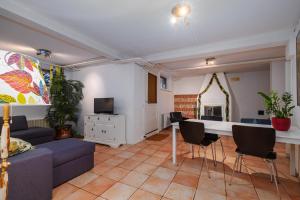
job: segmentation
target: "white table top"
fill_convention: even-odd
[[[205,132],[206,131],[210,133],[214,133],[219,135],[223,135],[232,136],[232,125],[237,125],[252,126],[259,127],[272,128],[272,126],[270,125],[252,124],[233,122],[220,121],[200,120],[194,119],[190,119],[187,121],[200,122],[204,123],[205,128]],[[292,126],[289,131],[283,132],[285,131],[276,131],[276,141],[279,142],[293,144],[300,144],[300,129],[296,127]],[[173,127],[178,129],[179,128],[179,124],[178,122],[176,123],[172,123]]]

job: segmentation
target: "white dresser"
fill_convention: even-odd
[[[122,144],[126,144],[125,118],[125,116],[123,115],[119,115],[99,114],[95,114],[93,115],[88,115],[84,117],[84,140],[102,144],[105,144],[115,148],[121,145]]]

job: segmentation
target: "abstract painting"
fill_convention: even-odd
[[[40,68],[40,62],[36,59],[22,54],[0,50],[0,103],[25,104],[49,104],[49,95],[48,91],[42,72]]]

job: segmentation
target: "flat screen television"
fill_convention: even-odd
[[[94,113],[98,114],[100,113],[113,114],[114,112],[114,98],[94,98]]]

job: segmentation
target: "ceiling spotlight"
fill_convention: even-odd
[[[188,17],[190,16],[191,12],[191,5],[184,1],[182,3],[178,3],[172,8],[171,13],[172,17],[171,19],[171,23],[173,24],[177,23],[180,19],[182,19],[184,24],[187,25],[189,25]]]
[[[213,57],[209,57],[211,58],[206,58],[206,65],[211,65],[215,64],[215,59],[217,58]]]
[[[177,22],[177,18],[173,16],[170,18],[171,25],[172,24],[176,24]]]
[[[50,57],[52,52],[50,50],[44,49],[37,49],[36,52],[37,50],[36,55],[38,56],[42,56],[46,58],[49,58]]]

